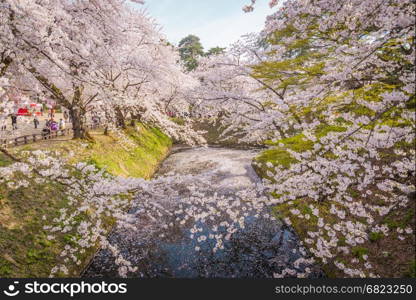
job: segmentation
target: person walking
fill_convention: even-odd
[[[51,119],[50,122],[50,126],[49,126],[51,131],[55,131],[59,130],[59,125],[55,120]]]
[[[94,115],[92,118],[93,124],[94,126],[98,126],[99,122],[99,119],[97,115]]]
[[[47,138],[50,134],[51,133],[50,126],[50,122],[51,121],[47,120],[43,129],[42,130],[42,135],[44,139],[48,139]]]
[[[8,118],[4,115],[0,115],[0,129],[1,131],[5,131],[7,128],[7,123],[6,125],[7,121],[6,118]]]
[[[12,114],[11,116],[12,124],[12,130],[16,130],[18,129],[17,126],[17,116],[16,114]]]
[[[68,120],[69,116],[67,111],[64,111],[63,117],[64,115],[64,121],[67,122],[68,122]]]
[[[34,123],[34,128],[37,129],[40,122],[39,121],[36,115],[35,116],[33,121]]]
[[[60,118],[59,124],[59,128],[60,130],[64,130],[66,125],[65,122],[65,120],[61,119]]]

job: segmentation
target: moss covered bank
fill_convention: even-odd
[[[67,197],[62,186],[58,183],[51,182],[43,183],[37,183],[33,181],[26,187],[21,187],[17,189],[10,189],[4,184],[0,184],[0,277],[47,277],[50,273],[51,268],[59,261],[59,254],[67,243],[71,242],[71,234],[63,234],[59,238],[52,240],[47,240],[47,232],[43,229],[45,225],[44,216],[58,216],[61,209],[69,209]],[[172,144],[171,140],[158,129],[139,124],[117,134],[113,133],[107,136],[100,131],[90,132],[95,142],[88,142],[76,140],[47,141],[17,148],[11,150],[15,156],[19,156],[19,152],[24,151],[47,150],[58,151],[59,155],[70,157],[69,163],[86,162],[93,164],[100,168],[106,168],[107,172],[116,176],[150,178],[157,169],[160,163],[168,154]],[[89,251],[80,258],[82,262],[79,266],[74,266],[73,274],[81,271],[88,262],[94,250]],[[0,159],[0,167],[11,164],[11,161],[2,155]],[[109,230],[113,224],[110,218],[105,221]]]

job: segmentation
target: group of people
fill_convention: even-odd
[[[96,125],[100,124],[101,120],[100,116],[96,115],[98,114],[93,114],[91,118],[93,124]]]
[[[6,131],[7,129],[7,118],[9,117],[2,115],[4,116],[0,115],[0,130],[2,131]],[[15,114],[11,114],[10,116],[11,118],[12,130],[14,130],[18,129],[17,126],[17,115]]]
[[[66,124],[65,120],[61,118],[58,123],[53,118],[49,119],[46,119],[45,121],[45,125],[42,130],[42,135],[46,136],[52,132],[58,131],[59,130],[63,130],[66,128]],[[36,130],[39,124],[39,121],[35,115],[34,122],[35,128]]]
[[[179,117],[190,117],[194,116],[192,114],[187,112],[177,113],[170,111],[169,110],[166,114],[170,117],[172,118]]]
[[[45,119],[45,124],[42,130],[42,134],[48,134],[53,131],[55,131],[62,130],[66,128],[66,120],[65,120],[61,118],[59,122],[55,121],[53,117],[49,118],[51,119]],[[7,131],[7,116],[0,116],[0,131]],[[18,123],[17,125],[18,118],[17,114],[12,114],[10,115],[11,119],[12,130],[17,130],[18,128]],[[33,120],[34,128],[34,129],[38,129],[40,125],[40,121],[37,115],[35,115]]]
[[[41,129],[41,133],[44,137],[56,131],[63,130],[67,128],[67,124],[72,123],[72,119],[68,111],[64,111],[61,118],[57,122],[55,119],[55,110],[51,109],[49,110],[47,118],[44,121],[42,127],[40,118],[43,112],[43,107],[40,114],[34,114],[32,121],[35,130]],[[25,126],[21,125],[25,123],[30,126],[30,121],[26,119],[27,116],[21,117],[25,119],[22,124],[18,123],[18,118],[19,116],[15,113],[7,115],[0,113],[0,131],[8,131],[8,121],[10,116],[11,120],[12,130],[18,129],[18,124],[21,129],[25,129]],[[96,113],[92,113],[91,120],[94,125],[98,125],[102,122],[100,116]]]
[[[7,131],[8,127],[7,124],[7,120],[10,115],[11,120],[12,130],[17,130],[18,128],[18,115],[15,113],[7,115],[2,115],[0,112],[0,131]],[[64,129],[65,125],[69,120],[70,122],[70,117],[67,111],[66,110],[63,114],[63,119],[60,119],[58,125],[60,129]],[[48,113],[48,116],[49,120],[45,120],[47,127],[50,127],[48,123],[54,123],[55,111],[54,109],[50,109]],[[37,129],[40,124],[40,122],[37,115],[35,114],[33,121],[35,130],[36,129]],[[42,106],[40,114],[43,115],[44,109]]]

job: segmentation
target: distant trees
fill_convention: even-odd
[[[182,39],[179,43],[179,51],[181,59],[187,71],[191,71],[195,69],[198,65],[198,58],[204,55],[203,47],[200,41],[200,38],[194,35],[189,35]]]
[[[224,54],[226,49],[227,48],[217,47],[219,46],[211,48],[205,53],[205,56],[209,56],[216,55]]]
[[[181,59],[184,66],[187,71],[190,72],[196,69],[199,64],[199,60],[203,57],[215,56],[217,55],[224,54],[226,49],[218,46],[210,48],[207,52],[204,52],[204,49],[200,41],[199,37],[191,34],[184,38],[180,41],[178,46]]]

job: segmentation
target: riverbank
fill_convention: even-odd
[[[343,202],[327,201],[319,201],[306,197],[293,199],[275,206],[273,212],[276,218],[283,219],[296,231],[304,245],[313,253],[328,277],[337,278],[345,277],[378,276],[387,278],[396,277],[416,277],[416,268],[414,252],[415,246],[415,200],[412,194],[407,195],[408,200],[390,210],[390,198],[396,196],[381,190],[378,186],[373,186],[370,194],[365,195],[353,186],[347,189],[351,200]],[[273,185],[277,177],[276,168],[289,169],[298,162],[290,152],[301,153],[313,149],[314,143],[301,134],[293,137],[269,143],[271,147],[256,157],[253,165],[258,175]],[[406,144],[397,144],[393,149],[388,149],[379,160],[379,164],[389,165],[393,161],[398,158],[398,151],[414,148],[414,143]],[[331,132],[346,130],[342,127],[326,126],[317,134],[322,138]],[[374,208],[373,217],[369,218],[357,209],[363,203]],[[271,193],[272,197],[279,199],[282,195]],[[375,196],[383,195],[386,201],[382,201]],[[389,209],[388,214],[384,213],[385,209]],[[370,225],[377,229],[371,229]]]
[[[66,191],[66,186],[56,180],[41,181],[35,176],[21,172],[17,167],[12,170],[13,162],[1,154],[0,159],[0,172],[16,172],[12,180],[0,180],[0,277],[47,277],[54,266],[62,262],[60,255],[67,245],[72,243],[77,233],[70,230],[64,233],[58,233],[54,239],[49,239],[49,231],[44,229],[48,221],[52,222],[63,211],[71,211],[69,197]],[[151,178],[161,162],[168,154],[172,144],[171,140],[156,128],[151,128],[140,124],[135,127],[130,127],[124,131],[118,131],[106,136],[100,131],[90,132],[95,141],[91,142],[65,139],[48,141],[20,147],[10,150],[15,157],[27,157],[34,153],[42,151],[49,151],[50,155],[65,160],[65,164],[72,165],[83,162],[114,176],[143,178],[147,179]],[[66,276],[77,276],[88,262],[95,249],[91,249],[79,256],[80,263],[73,266]],[[102,221],[107,229],[111,228],[113,221],[111,217],[104,217]],[[18,188],[11,183],[14,179],[17,183],[17,178],[26,183]],[[82,223],[82,216],[76,221]]]
[[[219,120],[203,119],[205,120],[194,120],[194,124],[193,129],[197,131],[203,132],[202,136],[206,139],[208,145],[212,147],[222,147],[236,149],[243,149],[243,150],[255,148],[265,148],[263,144],[250,143],[244,142],[240,142],[243,135],[235,132],[229,132],[224,135],[226,128],[222,126]]]

